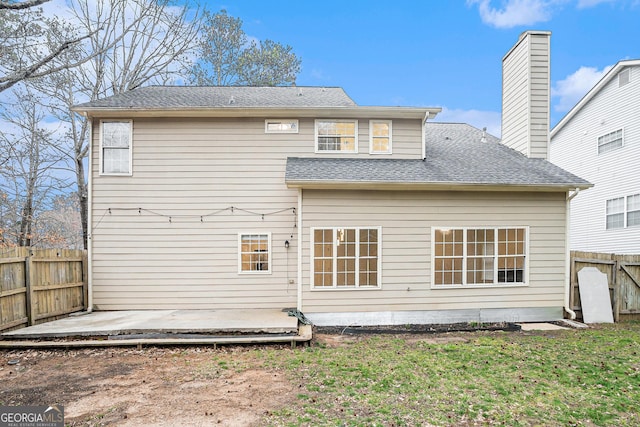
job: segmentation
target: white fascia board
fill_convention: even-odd
[[[433,118],[440,112],[442,108],[428,107],[424,108],[416,107],[381,107],[358,106],[354,107],[337,107],[261,108],[236,108],[232,107],[216,108],[193,108],[189,109],[183,108],[168,109],[154,108],[145,109],[137,108],[81,108],[77,107],[72,110],[89,116],[105,118],[114,117],[240,117],[270,117],[275,118],[286,117],[331,118],[335,117],[348,118],[395,119],[422,119],[426,116]]]

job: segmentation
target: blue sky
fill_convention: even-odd
[[[302,59],[302,70],[296,84],[315,86],[341,86],[360,105],[438,106],[444,109],[436,120],[466,122],[479,127],[487,126],[490,132],[499,136],[501,100],[501,59],[523,31],[532,29],[552,31],[551,48],[552,92],[551,121],[553,125],[594,85],[606,70],[620,60],[640,58],[640,0],[458,0],[422,1],[328,0],[318,1],[268,0],[229,0],[225,2],[209,1],[206,6],[213,12],[225,8],[230,15],[242,18],[247,35],[260,39],[271,39],[291,46]]]

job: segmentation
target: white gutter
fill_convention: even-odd
[[[581,188],[576,188],[573,193],[568,192],[566,197],[565,240],[566,249],[565,260],[565,282],[564,305],[564,309],[569,315],[571,320],[575,320],[576,314],[570,307],[571,277],[571,257],[570,253],[571,251],[569,243],[570,241],[570,214],[571,210],[570,205],[573,198],[579,194]]]
[[[89,121],[89,141],[88,164],[88,177],[87,202],[88,206],[87,213],[87,252],[88,270],[87,285],[88,291],[87,312],[91,314],[93,306],[93,290],[92,286],[93,270],[92,266],[93,250],[92,239],[93,229],[92,214],[93,216],[92,199],[92,189],[93,181],[92,177],[93,139],[92,118],[85,114],[85,118]]]
[[[297,222],[298,235],[297,238],[298,239],[297,246],[297,311],[302,312],[302,245],[302,239],[303,235],[302,230],[302,193],[303,189],[299,187],[298,192]]]

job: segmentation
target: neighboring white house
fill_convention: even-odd
[[[570,242],[572,250],[634,254],[640,254],[640,60],[625,60],[617,63],[551,131],[550,160],[559,166],[586,179],[596,185],[592,189],[576,196],[571,204]]]
[[[90,299],[93,310],[286,308],[295,307],[319,325],[433,323],[476,321],[539,321],[560,319],[568,302],[568,249],[566,239],[568,196],[578,189],[588,188],[590,183],[548,162],[549,32],[526,32],[504,59],[505,116],[510,124],[502,143],[469,125],[428,123],[441,109],[431,108],[358,106],[339,88],[297,87],[148,87],[74,107],[90,118],[93,128],[90,165]]]

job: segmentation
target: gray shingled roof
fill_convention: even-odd
[[[326,158],[288,158],[285,180],[290,183],[345,183],[401,183],[424,184],[491,185],[560,187],[590,187],[588,182],[544,160],[529,158],[518,152],[499,143],[499,138],[486,134],[486,142],[481,141],[483,131],[466,124],[440,123],[426,123],[426,160],[414,159]]]
[[[332,87],[232,87],[149,86],[137,89],[107,98],[78,105],[73,108],[80,110],[87,109],[146,109],[150,110],[175,109],[232,108],[305,107],[351,107],[357,104],[346,94],[342,88]]]

